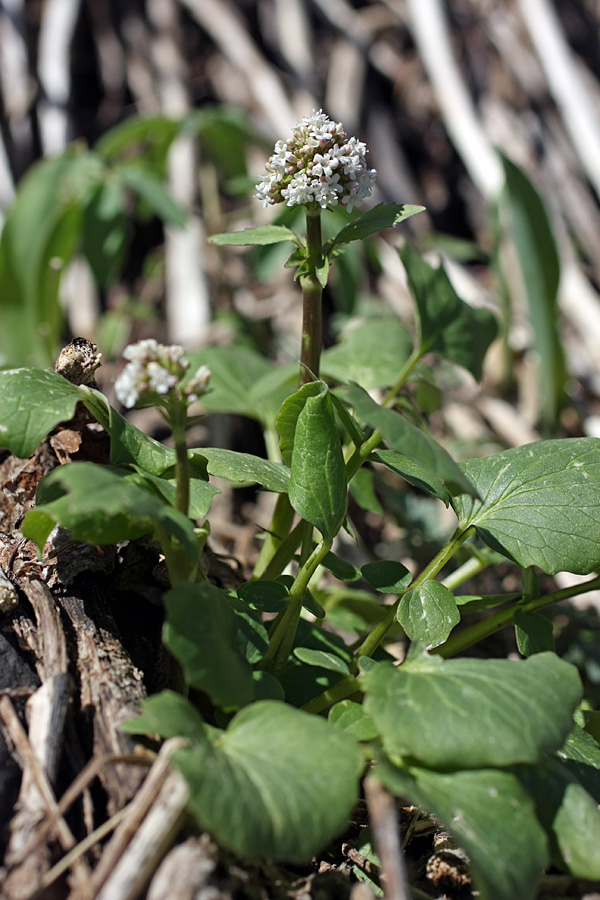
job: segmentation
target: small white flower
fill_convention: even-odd
[[[146,339],[126,347],[122,355],[129,361],[115,384],[116,397],[125,408],[133,408],[143,398],[146,405],[160,403],[162,398],[179,389],[177,396],[184,402],[190,402],[187,387],[184,391],[179,386],[183,377],[189,366],[189,362],[184,356],[184,349],[178,345],[163,345],[152,339]],[[198,393],[205,390],[210,374],[206,367],[201,367],[190,383],[194,383],[192,389]]]
[[[155,361],[149,361],[146,366],[146,372],[148,380],[148,384],[149,388],[155,391],[159,394],[167,394],[171,388],[178,384],[179,376],[172,373]]]
[[[275,203],[284,202],[289,206],[315,204],[324,208],[341,204],[350,211],[371,193],[376,177],[376,170],[368,168],[366,161],[367,146],[355,137],[347,137],[341,123],[333,123],[322,110],[313,110],[311,114],[302,118],[301,122],[293,129],[292,138],[287,141],[277,141],[273,154],[266,165],[266,174],[261,176],[256,186],[255,197],[260,200],[265,208]]]

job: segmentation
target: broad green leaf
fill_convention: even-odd
[[[55,372],[29,368],[0,371],[0,446],[5,447],[17,457],[24,458],[31,456],[39,444],[56,425],[73,417],[77,403],[82,397],[80,389]]]
[[[301,662],[307,665],[318,667],[339,673],[341,675],[349,675],[349,669],[346,663],[337,655],[329,652],[302,647],[297,647],[294,651],[294,656]]]
[[[213,485],[209,484],[206,478],[202,477],[195,471],[195,467],[191,467],[189,504],[188,513],[189,518],[196,520],[205,518],[209,511],[214,496],[221,492]],[[150,474],[137,465],[134,468],[139,477],[137,483],[143,487],[148,486],[155,491],[171,505],[175,506],[176,492],[176,476],[169,477],[170,472],[161,477]]]
[[[358,568],[337,556],[337,555],[330,551],[326,555],[320,564],[325,568],[339,580],[346,582],[351,582],[357,580],[361,577],[361,573]]]
[[[572,726],[572,716],[581,696],[581,686],[577,670],[551,653],[541,653],[522,661],[483,659],[454,659],[442,662],[436,657],[425,658],[414,665],[406,664],[398,668],[383,662],[365,680],[365,709],[378,727],[386,751],[389,755],[410,757],[422,764],[438,769],[504,766],[522,762],[535,762],[542,754],[560,748]]]
[[[379,431],[394,450],[418,463],[420,467],[443,481],[450,494],[465,493],[476,494],[476,489],[451,457],[432,437],[415,426],[399,413],[379,405],[358,385],[350,385],[346,388],[351,403],[360,419]]]
[[[416,460],[395,451],[383,450],[374,454],[374,459],[382,463],[388,468],[401,476],[404,480],[428,494],[441,500],[447,507],[450,503],[451,495],[444,485],[443,479],[434,474]]]
[[[273,364],[256,352],[240,345],[229,347],[207,347],[200,351],[190,353],[186,355],[190,362],[190,372],[195,372],[200,365],[206,364],[211,371],[210,391],[202,397],[202,406],[210,412],[236,413],[250,418],[261,419],[261,410],[253,397],[253,387],[258,380],[273,371]]]
[[[408,332],[399,319],[390,317],[365,320],[354,319],[343,333],[339,344],[325,351],[322,356],[321,371],[324,378],[334,380],[340,383],[355,382],[368,391],[376,388],[387,387],[393,384],[412,351],[412,341]]]
[[[107,467],[87,462],[75,462],[53,469],[40,483],[37,494],[37,506],[26,515],[23,525],[23,534],[36,542],[41,551],[54,525],[59,524],[68,530],[74,539],[92,544],[104,545],[137,538],[152,531],[157,522],[178,541],[193,563],[198,559],[198,544],[191,521],[155,495],[136,483],[137,475],[122,469]]]
[[[536,565],[549,574],[565,571],[587,575],[600,567],[600,438],[587,437],[546,441],[527,445],[482,458],[462,462],[460,466],[477,489],[481,500],[465,496],[453,498],[453,506],[463,527],[474,526],[486,544],[524,567]]]
[[[481,377],[484,357],[492,341],[498,336],[498,326],[495,318],[488,310],[474,308],[465,303],[456,293],[443,267],[435,269],[427,264],[407,241],[400,254],[418,311],[421,355],[434,351],[451,362],[466,368],[478,381]]]
[[[175,449],[165,446],[140,430],[114,409],[106,404],[108,408],[109,420],[108,428],[111,440],[110,451],[111,462],[116,465],[137,465],[151,475],[160,476],[174,466],[176,461]]]
[[[305,384],[297,391],[285,400],[276,419],[276,425],[280,438],[280,447],[282,458],[287,466],[291,465],[295,433],[299,414],[303,409],[308,397],[314,397],[323,394],[325,388],[323,382],[318,381]]]
[[[175,119],[162,114],[152,116],[138,115],[131,116],[111,129],[95,144],[94,149],[97,154],[107,161],[111,161],[122,153],[143,147],[144,155],[154,157],[158,154],[160,158],[164,159],[172,142],[181,129],[181,123]]]
[[[438,646],[443,643],[460,620],[460,614],[452,592],[439,582],[433,580],[426,582],[419,587],[408,591],[401,600],[397,613],[397,619],[409,638],[422,644],[428,649]]]
[[[297,389],[298,379],[298,363],[291,363],[283,366],[272,366],[268,372],[256,380],[250,387],[249,392],[252,406],[260,420],[266,427],[271,428],[282,405],[288,396]]]
[[[541,874],[549,860],[545,834],[536,817],[532,800],[511,772],[488,769],[441,773],[415,767],[400,769],[383,760],[374,771],[385,786],[397,796],[417,805],[438,817],[469,856],[476,886],[482,900],[533,900]]]
[[[195,742],[205,740],[207,732],[207,727],[196,707],[180,694],[170,690],[166,690],[142,700],[142,710],[139,715],[120,724],[119,728],[123,731],[135,734],[157,734],[164,739],[181,736]]]
[[[349,242],[362,239],[387,227],[391,227],[398,224],[413,215],[425,210],[425,207],[413,205],[404,205],[391,203],[387,204],[382,203],[364,213],[345,226],[327,246],[325,250],[328,254],[336,247]]]
[[[340,680],[340,673],[317,666],[308,666],[300,662],[292,653],[281,679],[284,688],[287,702],[298,707],[330,687]],[[352,654],[340,636],[326,631],[320,625],[300,619],[293,646],[322,651],[338,656],[348,666],[352,661]]]
[[[358,741],[372,740],[377,737],[377,731],[372,720],[365,714],[362,704],[349,700],[343,700],[331,707],[328,717],[329,722],[346,731],[353,735]]]
[[[163,180],[156,175],[147,167],[135,162],[126,164],[117,172],[122,183],[136,194],[148,206],[152,213],[165,222],[179,228],[185,228],[187,217],[185,212],[174,200]]]
[[[325,540],[332,539],[338,532],[344,522],[347,506],[347,485],[344,460],[331,400],[326,389],[321,395],[308,397],[297,421],[292,455],[289,491],[289,500],[296,512],[319,530]]]
[[[289,487],[289,469],[282,464],[267,460],[248,454],[220,448],[199,448],[190,452],[191,459],[195,459],[199,457],[206,459],[208,473],[216,477],[221,477],[237,483],[256,483],[268,490],[280,493],[286,493]]]
[[[208,239],[209,242],[219,246],[229,245],[234,246],[261,245],[265,245],[277,243],[284,241],[291,241],[298,244],[299,239],[297,235],[290,229],[284,226],[276,225],[266,225],[255,228],[246,229],[240,232],[234,232],[211,235]]]
[[[565,741],[564,746],[558,751],[558,756],[565,766],[594,798],[596,803],[600,804],[600,744],[589,734],[578,725],[575,725]]]
[[[361,567],[361,572],[366,581],[378,591],[389,594],[402,593],[410,584],[412,580],[412,576],[408,569],[401,563],[393,560],[383,560],[365,564]]]
[[[600,810],[591,796],[567,770],[555,761],[548,761],[536,766],[518,767],[516,773],[525,788],[535,801],[538,818],[548,834],[553,861],[560,867],[566,866],[574,877],[588,879],[600,879]]]
[[[118,179],[108,176],[96,189],[84,206],[82,228],[82,251],[91,268],[94,278],[100,287],[106,288],[118,281],[129,244],[129,225],[126,215],[126,196]]]
[[[555,650],[552,623],[542,615],[535,613],[526,613],[516,608],[514,618],[516,638],[519,651],[523,656],[530,656],[535,653]]]
[[[254,698],[254,688],[251,668],[244,655],[236,649],[240,641],[240,623],[228,594],[207,582],[181,585],[166,593],[164,600],[167,617],[164,629],[164,642],[183,667],[187,678],[191,686],[206,693],[214,704],[227,711],[242,708]]]
[[[301,862],[307,861],[345,828],[358,794],[358,779],[362,766],[362,756],[356,742],[326,721],[276,701],[262,701],[253,704],[236,715],[223,735],[211,743],[207,740],[174,754],[173,760],[188,780],[191,792],[189,807],[201,828],[210,832],[218,842],[242,857],[264,856],[272,859]]]
[[[566,375],[565,362],[558,329],[558,309],[557,298],[560,275],[560,262],[555,238],[541,197],[523,171],[507,158],[502,156],[506,179],[504,200],[509,214],[509,231],[517,253],[526,294],[534,344],[539,355],[540,365],[539,383],[543,406],[543,417],[547,425],[554,425],[564,394]]]

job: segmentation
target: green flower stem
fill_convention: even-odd
[[[321,211],[319,207],[306,206],[308,266],[308,271],[300,277],[303,299],[303,317],[301,351],[301,363],[299,379],[300,386],[313,380],[313,376],[318,378],[322,345],[322,298],[323,288],[317,273],[323,270],[324,263],[321,224]]]
[[[394,383],[387,393],[382,404],[385,407],[389,407],[395,399],[399,391],[406,381],[422,357],[423,353],[420,347],[416,347],[406,361]]]
[[[288,606],[282,616],[277,620],[269,636],[269,646],[261,661],[257,665],[258,669],[265,670],[278,677],[283,670],[292,648],[302,607],[302,602],[310,581],[320,563],[330,549],[333,540],[323,540],[315,548],[304,564],[300,567],[290,591]]]
[[[397,599],[389,608],[384,617],[375,627],[371,633],[367,636],[355,653],[355,664],[360,656],[372,656],[381,643],[390,627],[394,624],[398,607],[405,593],[419,587],[427,581],[433,579],[452,557],[462,544],[474,531],[473,526],[463,530],[457,529],[449,541],[436,556],[423,570],[406,590]]]
[[[490,562],[481,557],[473,557],[466,561],[458,568],[440,582],[445,586],[450,590],[453,591],[464,583],[489,567]]]
[[[82,401],[84,405],[106,432],[110,435],[110,423],[108,402],[100,392],[87,386],[82,386],[78,387],[82,395]]]
[[[278,495],[268,532],[264,541],[252,574],[252,580],[266,579],[276,577],[281,573],[291,558],[298,545],[297,543],[291,551],[289,558],[285,560],[280,570],[275,572],[275,559],[280,553],[284,543],[290,535],[290,531],[294,517],[294,512],[287,495],[282,493]]]
[[[187,516],[189,509],[190,485],[190,470],[186,439],[187,411],[187,403],[176,397],[172,397],[167,410],[167,417],[171,429],[176,455],[175,473],[176,477],[176,485],[175,508]]]
[[[513,622],[517,609],[526,613],[531,613],[563,600],[600,588],[600,576],[596,576],[587,582],[559,590],[543,596],[519,602],[506,609],[500,610],[488,619],[474,624],[455,634],[451,635],[444,644],[430,651],[445,658],[452,657],[492,635]]]
[[[360,690],[359,680],[345,675],[340,681],[302,706],[301,709],[314,714],[320,714],[341,700],[347,699]]]

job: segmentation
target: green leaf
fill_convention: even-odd
[[[486,310],[471,307],[458,297],[443,267],[435,269],[423,261],[408,241],[399,253],[406,271],[409,284],[416,303],[419,318],[421,355],[434,351],[451,362],[468,369],[478,381],[481,377],[483,361],[490,344],[497,337],[498,327],[495,317]]]
[[[108,412],[109,420],[108,428],[111,440],[110,449],[111,462],[116,465],[136,465],[152,476],[160,476],[174,467],[176,460],[175,450],[165,446],[140,430],[114,409],[108,406],[106,399],[99,395],[100,402],[104,401]]]
[[[353,565],[342,559],[330,551],[326,555],[320,564],[325,568],[339,580],[345,582],[351,582],[357,580],[361,577],[361,573],[359,569]]]
[[[193,563],[198,559],[198,545],[192,524],[188,518],[171,507],[153,493],[136,484],[137,475],[122,469],[107,467],[87,462],[77,462],[55,468],[39,484],[37,498],[38,506],[27,514],[23,524],[23,534],[36,542],[41,551],[55,523],[68,529],[74,539],[93,544],[104,545],[137,538],[152,531],[156,523],[160,523],[170,535],[178,540]]]
[[[441,773],[413,767],[404,771],[384,761],[375,770],[378,777],[394,794],[415,804],[439,818],[469,856],[476,886],[481,900],[533,900],[541,874],[549,861],[545,835],[536,817],[532,801],[515,776],[509,772],[487,769]]]
[[[564,396],[566,369],[558,328],[558,310],[557,299],[560,276],[560,263],[556,242],[544,204],[539,194],[525,174],[506,157],[501,156],[505,172],[505,201],[510,217],[509,230],[518,258],[526,294],[534,344],[539,356],[540,364],[539,382],[543,403],[543,416],[547,425],[554,425]]]
[[[555,650],[555,646],[552,623],[542,615],[535,613],[526,613],[516,608],[514,618],[516,638],[519,651],[523,656],[530,656],[536,653]]]
[[[241,584],[237,589],[238,596],[245,602],[251,605],[261,612],[272,613],[276,613],[285,608],[289,593],[288,587],[283,583],[279,581],[258,580]]]
[[[595,739],[578,725],[575,725],[566,740],[558,755],[565,766],[594,798],[596,803],[600,804],[600,745]]]
[[[349,700],[344,700],[335,704],[331,708],[328,717],[329,722],[350,733],[359,741],[374,740],[377,736],[377,731],[372,720],[365,714],[362,704]]]
[[[397,412],[379,405],[358,385],[349,385],[347,389],[351,403],[358,417],[372,427],[379,430],[391,447],[399,453],[412,459],[430,474],[442,480],[451,494],[462,493],[476,494],[476,490],[463,472],[446,451],[429,435],[422,431]]]
[[[196,520],[205,518],[209,511],[214,496],[220,493],[219,489],[208,483],[205,479],[191,476],[190,481],[190,494],[188,514],[190,519]],[[175,506],[176,492],[176,478],[159,477],[148,473],[136,465],[135,470],[140,477],[138,483],[148,485],[167,501],[171,506]]]
[[[446,488],[442,479],[438,477],[417,461],[413,459],[395,451],[382,450],[373,455],[373,459],[379,461],[392,471],[401,476],[405,481],[423,491],[429,495],[441,500],[448,507],[451,497],[450,493]]]
[[[165,690],[160,693],[147,698],[142,701],[142,710],[139,715],[120,724],[119,728],[123,731],[135,734],[156,734],[165,739],[180,736],[187,738],[192,741],[202,741],[206,739],[207,728],[198,710],[182,695],[169,690]]]
[[[422,644],[428,649],[438,646],[443,643],[460,620],[460,615],[452,591],[433,579],[414,589],[407,591],[400,603],[397,613],[397,619],[409,638]]]
[[[344,830],[358,795],[357,784],[362,765],[362,756],[356,742],[326,721],[276,701],[262,701],[253,704],[236,715],[223,735],[212,744],[207,740],[174,754],[173,761],[181,770],[189,783],[191,793],[189,806],[200,827],[210,832],[218,842],[242,857],[262,856],[278,860],[305,862]]]
[[[94,149],[97,154],[108,161],[112,161],[121,154],[142,147],[145,156],[158,154],[160,158],[164,159],[172,142],[178,134],[181,128],[181,123],[175,119],[162,114],[152,116],[142,115],[134,115],[112,128],[95,144]]]
[[[379,592],[390,594],[402,593],[410,584],[412,580],[412,575],[406,567],[399,562],[391,560],[383,560],[365,564],[361,567],[361,572],[366,581]]]
[[[101,176],[102,166],[94,154],[76,147],[57,157],[40,161],[30,169],[20,183],[17,196],[4,221],[0,243],[0,359],[2,366],[30,364],[45,366],[51,363],[58,352],[63,323],[63,313],[58,297],[61,274],[74,255],[81,236],[82,220],[82,204]]]
[[[284,688],[287,702],[298,707],[339,681],[339,673],[319,666],[308,666],[300,662],[292,653],[281,679]],[[320,625],[300,619],[298,626],[294,646],[323,651],[337,656],[349,666],[352,661],[352,654],[340,636],[326,631]]]
[[[413,205],[404,205],[391,203],[387,204],[382,203],[369,210],[344,227],[326,247],[326,253],[330,254],[333,249],[339,245],[364,238],[384,228],[396,225],[415,214],[425,210],[425,207]]]
[[[277,243],[284,241],[291,241],[297,244],[299,240],[298,236],[290,229],[284,226],[274,225],[266,225],[255,228],[246,229],[240,232],[236,232],[217,234],[208,237],[209,242],[219,246],[229,245],[234,246],[261,245],[265,245]]]
[[[326,540],[333,538],[338,532],[344,522],[347,506],[347,485],[344,460],[329,391],[325,389],[321,395],[308,397],[304,406],[298,416],[292,453],[289,492],[290,503],[297,513],[317,528]]]
[[[365,709],[378,727],[385,750],[389,755],[411,757],[420,763],[438,769],[504,766],[522,762],[535,762],[542,754],[560,748],[572,726],[572,716],[581,696],[581,685],[576,669],[551,653],[541,653],[522,661],[483,659],[455,659],[442,662],[439,658],[431,657],[395,669],[390,663],[381,663],[365,680]]]
[[[183,667],[187,678],[191,686],[206,693],[214,704],[227,711],[238,709],[249,703],[254,698],[254,688],[250,664],[238,650],[240,639],[240,623],[228,594],[207,582],[181,585],[167,592],[164,598],[167,619],[164,629],[164,642]]]
[[[77,403],[82,397],[80,389],[55,372],[23,368],[0,372],[0,446],[5,447],[17,457],[24,458],[31,456],[39,444],[56,425],[73,417]]]
[[[320,396],[324,390],[323,381],[305,383],[301,388],[285,400],[276,419],[276,427],[280,437],[280,447],[282,458],[287,466],[291,465],[295,434],[299,414],[303,410],[308,397]]]
[[[600,439],[587,437],[537,442],[490,456],[461,463],[461,468],[476,487],[481,500],[463,496],[452,501],[462,527],[474,526],[484,542],[524,568],[535,565],[549,574],[565,571],[581,574],[588,574],[600,568]]]
[[[336,380],[340,383],[355,382],[368,391],[392,385],[412,351],[412,341],[408,332],[399,319],[390,317],[365,320],[353,319],[343,333],[339,344],[325,351],[322,356],[321,369],[324,378]]]
[[[108,177],[104,183],[100,184],[85,205],[83,213],[82,251],[89,264],[95,279],[101,287],[107,288],[118,280],[129,244],[129,225],[125,214],[126,202],[125,194],[118,179]]]
[[[363,467],[359,469],[352,479],[349,486],[351,495],[360,508],[379,515],[382,515],[384,511],[375,491],[374,474],[372,470]]]
[[[262,410],[253,395],[253,387],[258,380],[273,371],[273,364],[256,352],[242,346],[208,347],[203,350],[186,354],[190,364],[190,372],[195,372],[200,365],[207,365],[211,371],[210,391],[202,397],[202,405],[209,412],[235,413],[261,421]]]
[[[554,863],[561,867],[566,866],[574,877],[588,879],[600,879],[600,810],[590,795],[572,775],[555,761],[549,761],[536,766],[518,767],[516,773],[525,788],[535,801],[538,817],[550,838],[550,848]]]
[[[135,193],[148,206],[152,213],[165,222],[179,228],[184,228],[187,220],[186,212],[175,202],[163,180],[155,175],[150,169],[137,163],[128,163],[118,171],[119,177],[123,184]]]
[[[329,652],[302,647],[297,647],[294,651],[294,656],[301,662],[307,665],[318,667],[339,673],[341,675],[349,675],[349,670],[348,665],[337,655]]]
[[[285,494],[289,487],[289,469],[280,463],[259,458],[253,455],[220,448],[200,448],[190,452],[191,459],[204,458],[207,462],[207,470],[210,475],[225,478],[235,483],[257,483],[267,490]]]

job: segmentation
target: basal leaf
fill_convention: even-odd
[[[484,542],[525,568],[534,564],[549,574],[564,571],[587,575],[600,568],[600,438],[587,437],[538,442],[462,463],[461,467],[477,489],[481,500],[464,496],[454,498],[452,502],[462,526],[474,526]]]
[[[504,766],[522,762],[535,762],[542,754],[560,748],[572,726],[572,716],[581,696],[581,685],[576,669],[552,653],[541,653],[521,661],[485,659],[454,659],[442,662],[434,657],[422,659],[414,667],[406,663],[398,668],[383,662],[365,679],[366,700],[365,709],[377,726],[387,755],[410,757],[422,764],[438,769]]]
[[[128,162],[120,168],[118,173],[120,180],[146,204],[154,215],[171,225],[180,228],[184,228],[186,224],[186,213],[175,201],[166,186],[164,180],[158,177],[151,169],[136,162]]]
[[[452,362],[465,368],[472,373],[478,381],[481,377],[483,360],[490,345],[499,332],[496,318],[486,310],[471,307],[458,297],[443,267],[435,269],[427,264],[407,241],[400,254],[418,311],[421,353],[435,352]]]
[[[525,788],[535,801],[538,817],[548,835],[553,861],[561,868],[566,867],[574,877],[588,879],[600,879],[600,811],[596,803],[574,776],[557,762],[550,760],[536,766],[518,767],[516,773]]]
[[[246,229],[240,232],[234,232],[211,235],[208,239],[209,242],[219,246],[231,245],[232,246],[265,245],[277,243],[284,241],[291,241],[298,244],[299,238],[292,230],[284,226],[276,225],[267,225],[254,228]]]
[[[401,600],[397,614],[398,621],[409,638],[422,644],[428,649],[438,646],[443,643],[460,620],[460,614],[452,592],[442,584],[433,580],[407,592]]]
[[[446,451],[430,436],[415,426],[399,413],[379,405],[358,385],[349,385],[347,389],[350,401],[358,417],[372,427],[378,429],[386,440],[395,451],[415,461],[422,468],[443,481],[450,494],[465,493],[476,494],[476,490],[463,472]]]
[[[212,743],[206,740],[174,754],[173,760],[189,782],[191,793],[189,807],[201,827],[211,833],[218,842],[242,857],[263,856],[279,860],[303,862],[319,851],[346,827],[349,815],[358,795],[358,779],[362,766],[362,756],[355,740],[321,718],[307,714],[277,701],[260,701],[239,712],[229,725],[226,732]]]
[[[248,454],[220,448],[199,448],[190,452],[192,460],[200,457],[207,460],[207,469],[209,474],[218,477],[226,478],[232,482],[245,483],[256,483],[270,491],[281,493],[286,493],[289,487],[289,469],[282,464],[267,460]]]
[[[356,218],[341,230],[325,249],[329,254],[334,248],[345,243],[362,239],[385,228],[398,224],[413,215],[425,210],[425,207],[413,205],[404,205],[391,203],[385,204],[381,203]]]
[[[364,320],[352,320],[349,327],[342,334],[340,343],[324,352],[322,356],[321,369],[324,378],[344,383],[355,382],[369,392],[374,388],[387,387],[393,384],[412,351],[412,340],[408,332],[399,319],[390,317]]]
[[[31,456],[39,444],[56,425],[73,417],[77,403],[82,397],[79,388],[55,372],[32,368],[22,368],[0,372],[0,446],[5,447],[17,457],[24,458]]]
[[[117,411],[106,403],[109,419],[108,428],[111,440],[110,451],[111,462],[116,465],[136,465],[143,469],[151,475],[160,476],[175,465],[176,459],[175,449],[165,446],[140,430]]]
[[[207,733],[207,727],[196,707],[180,694],[170,690],[166,690],[142,700],[142,710],[139,715],[120,724],[120,730],[135,734],[156,734],[165,739],[180,736],[187,738],[193,741],[204,741]]]
[[[198,546],[192,523],[188,518],[174,509],[154,494],[135,483],[137,475],[122,469],[102,466],[87,462],[76,462],[53,469],[39,484],[37,498],[38,506],[27,514],[23,524],[23,533],[38,544],[40,551],[55,524],[60,524],[69,531],[74,539],[93,544],[112,544],[139,537],[152,531],[156,522],[160,523],[182,546],[193,563],[198,557]]]
[[[169,591],[164,597],[167,619],[164,629],[164,642],[183,667],[187,678],[191,686],[206,693],[214,704],[225,710],[239,709],[249,703],[254,697],[252,670],[243,653],[236,648],[240,640],[240,625],[227,593],[206,582],[194,584],[181,585]]]
[[[291,463],[289,494],[290,503],[297,513],[317,528],[326,540],[334,537],[342,526],[347,510],[347,482],[343,455],[330,396],[326,389],[320,395],[308,397],[297,419]]]
[[[533,900],[541,874],[549,860],[545,835],[536,817],[532,800],[512,772],[489,769],[441,773],[419,768],[399,769],[384,761],[374,771],[389,790],[439,818],[469,856],[476,886],[481,900]]]

